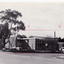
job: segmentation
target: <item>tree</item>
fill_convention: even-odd
[[[62,41],[61,37],[59,37],[58,40],[60,43]]]
[[[1,27],[3,28],[0,32],[4,34],[0,35],[5,37],[3,37],[4,45],[5,47],[5,40],[7,36],[8,38],[8,36],[10,32],[10,31],[8,27],[9,23],[11,23],[11,28],[10,29],[12,29],[16,30],[16,31],[20,29],[25,30],[25,26],[23,22],[16,19],[19,17],[22,17],[21,13],[15,10],[7,9],[4,11],[0,11],[0,18],[1,22],[5,22],[5,24]],[[14,29],[12,26],[12,24],[17,25]]]
[[[11,27],[12,29],[12,24],[18,24],[18,28],[19,27],[18,29],[26,30],[25,29],[25,27],[23,22],[16,19],[19,17],[22,17],[21,13],[15,10],[12,11],[11,9],[6,9],[8,10],[2,11],[0,13],[1,14],[0,17],[1,22],[6,22],[11,23]],[[20,25],[21,26],[19,26],[19,25]]]
[[[8,23],[4,23],[6,24],[0,24],[0,48],[4,47],[5,45],[5,41],[6,37],[10,36],[10,34],[11,34],[9,29],[8,28]]]
[[[64,38],[60,41],[63,42],[64,42]]]

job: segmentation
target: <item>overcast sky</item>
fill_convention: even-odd
[[[49,3],[39,2],[21,2],[11,3],[7,2],[9,3],[4,2],[0,2],[0,11],[3,10],[7,9],[16,10],[22,13],[23,16],[20,18],[17,19],[24,21],[23,22],[25,23],[26,29],[31,29],[30,30],[29,32],[29,30],[25,31],[21,31],[18,33],[23,34],[24,34],[28,36],[32,35],[37,36],[44,36],[42,37],[47,36],[55,37],[54,36],[54,31],[56,31],[56,36],[59,37],[64,37],[64,3],[54,3],[50,2],[52,3],[47,2]],[[31,30],[32,29],[40,29],[38,30]],[[44,28],[46,30],[43,30]],[[59,27],[60,25],[60,29]],[[42,30],[40,30],[41,28]],[[28,27],[29,25],[29,28]]]

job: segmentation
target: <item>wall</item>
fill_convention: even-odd
[[[31,38],[33,39],[29,39],[29,45],[33,51],[34,49],[35,51],[35,39]]]

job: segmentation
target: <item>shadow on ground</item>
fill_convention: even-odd
[[[38,50],[35,51],[33,50],[28,51],[26,50],[19,51],[14,49],[15,50],[11,50],[7,49],[9,50],[3,50],[1,51],[8,52],[19,53],[58,53],[62,54],[63,53],[58,51],[54,52],[41,50],[40,51]]]
[[[4,49],[1,51],[5,52],[9,52],[18,53],[58,53],[62,54],[63,53],[59,51],[53,52],[52,52],[49,50],[29,50],[31,51],[27,50],[22,50],[20,51],[15,49],[9,50],[11,49]]]

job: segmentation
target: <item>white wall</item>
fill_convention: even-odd
[[[29,45],[33,51],[34,49],[35,51],[35,39],[29,39]]]

